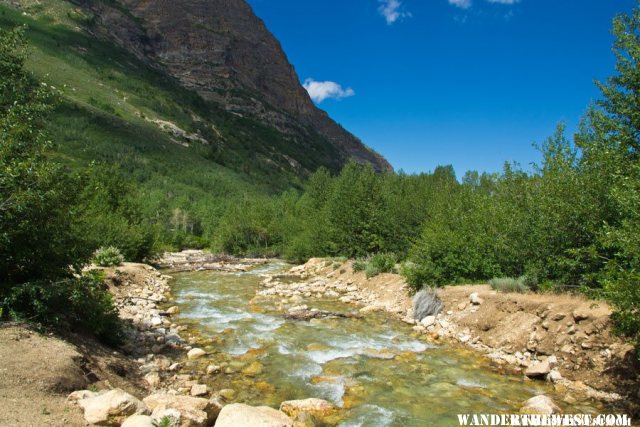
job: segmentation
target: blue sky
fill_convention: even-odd
[[[541,142],[553,132],[557,123],[563,121],[572,132],[591,101],[599,96],[593,79],[604,79],[613,73],[614,57],[611,51],[611,20],[617,13],[630,11],[636,0],[274,0],[247,0],[279,40],[301,79],[322,109],[390,161],[394,167],[410,173],[433,170],[437,165],[452,164],[460,177],[466,170],[500,171],[505,161],[515,161],[526,167],[540,156],[531,144]]]

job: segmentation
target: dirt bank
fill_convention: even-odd
[[[495,366],[516,373],[554,382],[556,389],[571,391],[566,400],[584,397],[632,405],[637,408],[640,372],[632,346],[612,334],[611,309],[603,301],[593,301],[574,295],[498,293],[486,285],[449,286],[437,291],[444,304],[444,310],[434,319],[426,319],[421,323],[414,321],[409,289],[402,277],[396,274],[381,274],[368,280],[363,272],[354,272],[350,261],[343,263],[320,259],[311,259],[307,264],[292,268],[286,275],[266,277],[259,295],[265,296],[277,295],[295,299],[297,295],[330,297],[362,306],[361,312],[382,310],[387,311],[414,325],[414,330],[432,340],[450,340],[482,352],[494,361]]]
[[[168,351],[170,344],[166,343],[166,334],[155,330],[153,324],[162,312],[159,308],[168,290],[167,278],[151,267],[143,264],[126,263],[120,267],[104,269],[107,285],[114,296],[114,300],[126,324],[127,338],[125,345],[117,349],[106,347],[90,337],[72,333],[56,336],[52,334],[43,335],[26,324],[0,323],[0,409],[0,426],[78,426],[87,424],[78,408],[67,404],[67,395],[75,390],[86,389],[98,390],[118,388],[135,395],[145,395],[152,389],[140,367],[155,358],[153,351]]]

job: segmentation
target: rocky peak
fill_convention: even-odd
[[[337,149],[342,157],[341,162],[351,159],[370,163],[379,171],[392,170],[388,162],[335,122],[323,111],[316,107],[300,83],[298,75],[288,60],[280,44],[244,0],[118,0],[109,2],[98,0],[78,0],[76,4],[90,10],[95,17],[93,32],[110,39],[152,65],[165,71],[179,80],[183,86],[195,90],[206,99],[218,102],[228,110],[252,116],[291,135],[293,141],[305,140],[310,129],[318,133]]]

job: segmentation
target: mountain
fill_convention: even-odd
[[[28,45],[27,69],[56,93],[57,102],[45,128],[54,145],[51,156],[72,170],[86,171],[91,177],[97,169],[108,168],[107,175],[120,175],[133,186],[133,195],[142,209],[142,216],[159,228],[159,241],[175,247],[208,245],[217,234],[220,218],[235,202],[263,197],[301,188],[308,176],[322,166],[336,174],[349,159],[372,164],[377,171],[391,170],[390,165],[313,104],[278,43],[243,0],[150,0],[0,0],[0,30],[24,25]]]
[[[388,162],[335,122],[324,112],[314,105],[278,42],[244,0],[121,0],[115,1],[93,0],[77,0],[75,4],[91,17],[90,32],[105,40],[109,40],[125,49],[147,64],[165,72],[177,79],[183,87],[195,91],[205,99],[222,105],[227,111],[255,118],[285,134],[295,144],[304,144],[309,137],[309,129],[317,132],[338,150],[340,164],[349,159],[370,163],[379,171],[392,170]]]

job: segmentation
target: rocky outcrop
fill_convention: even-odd
[[[244,0],[155,0],[120,0],[116,3],[99,0],[75,0],[78,4],[94,17],[91,29],[96,35],[116,43],[150,65],[167,73],[178,80],[184,87],[197,91],[203,98],[217,102],[230,112],[253,117],[289,136],[291,144],[309,144],[321,136],[340,158],[335,159],[337,166],[349,159],[372,164],[379,172],[392,169],[388,162],[335,122],[323,111],[316,107],[300,83],[299,78],[286,56],[280,44]]]

